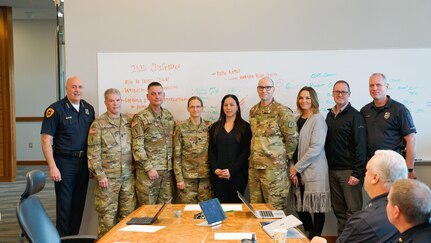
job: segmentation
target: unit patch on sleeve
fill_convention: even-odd
[[[51,108],[48,108],[45,115],[47,117],[45,118],[50,118],[55,112],[55,110]]]

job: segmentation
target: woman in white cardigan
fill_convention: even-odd
[[[314,236],[320,236],[325,222],[325,213],[331,210],[330,192],[327,161],[324,150],[327,130],[327,126],[324,118],[319,112],[319,107],[317,94],[313,88],[305,86],[299,92],[297,98],[297,110],[299,114],[296,118],[299,135],[298,147],[294,155],[294,163],[290,168],[290,177],[295,188],[295,204],[296,210],[310,239]]]

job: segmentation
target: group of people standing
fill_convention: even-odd
[[[325,220],[325,213],[333,209],[338,221],[338,233],[342,233],[348,219],[362,208],[362,187],[367,159],[371,158],[377,149],[391,149],[406,157],[409,178],[415,178],[413,167],[416,130],[408,108],[387,96],[388,84],[383,74],[375,73],[370,76],[369,88],[373,101],[358,112],[349,102],[350,88],[346,81],[340,80],[334,84],[332,94],[336,105],[329,110],[326,121],[319,111],[318,93],[311,87],[302,87],[296,98],[297,114],[274,99],[275,86],[272,78],[266,77],[259,80],[257,87],[260,102],[251,108],[248,123],[242,118],[240,100],[231,93],[222,98],[219,118],[214,124],[201,118],[204,107],[201,97],[193,96],[188,100],[187,107],[190,117],[177,125],[171,113],[162,106],[165,96],[162,85],[157,82],[149,83],[147,91],[148,107],[131,117],[121,113],[121,93],[115,89],[107,89],[104,94],[107,112],[95,119],[93,106],[81,99],[82,83],[78,77],[70,77],[66,84],[66,97],[50,106],[46,111],[42,127],[42,149],[50,167],[50,176],[55,183],[57,202],[57,227],[61,235],[78,234],[88,181],[88,169],[98,182],[95,192],[95,207],[99,215],[98,237],[103,236],[117,222],[132,212],[137,205],[161,203],[172,198],[175,186],[180,203],[195,203],[216,197],[223,203],[240,202],[236,192],[244,193],[248,185],[251,203],[270,203],[275,209],[287,209],[289,204],[297,212],[310,238],[321,234]]]

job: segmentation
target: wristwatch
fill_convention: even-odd
[[[408,172],[410,173],[414,171],[414,169],[412,168],[408,168]]]

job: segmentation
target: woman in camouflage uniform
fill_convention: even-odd
[[[193,96],[188,100],[187,107],[190,116],[187,120],[176,126],[174,136],[174,171],[180,202],[188,204],[201,202],[212,198],[212,193],[209,175],[208,152],[208,141],[209,135],[208,133],[211,122],[202,119],[201,116],[203,109],[203,102],[199,97]]]

